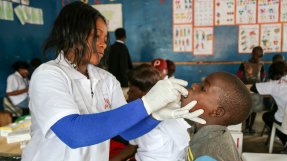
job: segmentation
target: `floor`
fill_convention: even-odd
[[[268,132],[266,129],[265,132],[262,137],[261,135],[264,125],[264,123],[262,119],[262,115],[264,112],[264,111],[257,114],[256,119],[254,126],[255,131],[256,129],[256,134],[252,135],[244,135],[243,138],[243,152],[265,153],[268,153],[269,145],[269,140],[265,146],[265,144],[268,137]],[[283,147],[283,146],[279,139],[277,138],[274,143],[273,153],[279,153],[282,151]],[[244,127],[244,122],[243,125]]]

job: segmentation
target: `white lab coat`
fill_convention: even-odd
[[[158,126],[148,133],[136,139],[130,141],[130,144],[134,145],[138,145],[137,153],[136,153],[135,157],[137,161],[185,161],[186,151],[185,149],[188,145],[190,138],[187,129],[191,127],[182,119],[178,119],[174,120],[166,120],[161,122]]]
[[[88,71],[90,79],[88,79],[77,71],[65,60],[63,55],[61,53],[57,59],[46,63],[37,68],[32,77],[29,90],[30,100],[29,106],[32,114],[32,138],[24,150],[22,156],[22,161],[108,161],[109,155],[109,140],[95,145],[74,149],[70,148],[60,140],[50,128],[55,123],[60,119],[71,114],[87,114],[103,112],[126,104],[119,82],[109,73],[99,68],[92,65],[88,65]],[[93,98],[91,92],[91,87],[93,92]]]

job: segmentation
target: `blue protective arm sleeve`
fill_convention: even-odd
[[[119,108],[105,112],[93,114],[86,114],[84,115],[74,114],[66,116],[56,122],[51,128],[54,133],[66,144],[71,148],[75,148],[87,146],[96,144],[102,142],[115,136],[135,125],[148,116],[148,115],[141,99],[138,99]]]
[[[119,135],[122,137],[126,140],[131,140],[141,136],[144,134],[145,134],[150,131],[158,125],[161,122],[157,120],[152,118],[150,115],[149,117],[147,117],[143,120],[137,124],[132,127],[128,129]]]

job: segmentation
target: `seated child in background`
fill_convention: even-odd
[[[192,161],[200,156],[207,155],[217,160],[224,161],[240,161],[241,159],[231,135],[226,126],[242,123],[247,118],[251,111],[251,96],[249,91],[241,80],[240,80],[234,75],[223,72],[211,73],[201,84],[193,84],[191,90],[190,88],[188,97],[182,99],[182,107],[194,100],[197,100],[197,104],[191,111],[201,108],[204,109],[204,113],[200,117],[206,120],[206,125],[195,124],[194,134],[191,132],[191,138],[189,145],[187,159],[188,161]]]
[[[185,161],[185,155],[184,149],[188,146],[189,136],[187,130],[190,126],[182,119],[174,119],[172,120],[166,120],[161,122],[158,126],[148,133],[140,137],[130,141],[130,145],[125,149],[118,155],[112,158],[111,161],[115,161],[124,160],[136,152],[135,156],[136,160],[141,161]],[[129,84],[128,101],[132,101],[141,97],[147,93],[157,81],[161,80],[160,74],[158,70],[147,64],[142,64],[132,70],[128,76]]]
[[[271,129],[274,121],[275,122],[281,125],[282,123],[285,111],[285,108],[287,104],[287,66],[285,62],[283,61],[279,61],[271,64],[269,72],[269,76],[271,80],[271,81],[253,84],[253,85],[250,90],[254,92],[254,93],[258,93],[264,95],[271,95],[275,101],[277,106],[277,108],[267,112],[263,114],[262,118],[266,125]],[[286,153],[287,151],[287,135],[286,135],[280,131],[276,130],[276,134],[280,139],[284,147],[283,151],[281,152]]]
[[[168,77],[168,68],[166,60],[159,58],[155,59],[151,62],[151,64],[152,66],[159,71],[161,79],[167,79]]]

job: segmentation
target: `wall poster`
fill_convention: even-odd
[[[194,27],[193,36],[193,55],[199,56],[212,55],[213,55],[213,51],[214,39],[213,27]]]
[[[241,25],[239,26],[238,37],[238,52],[241,53],[251,53],[253,48],[259,45],[259,25],[255,24],[256,25]]]
[[[261,24],[260,29],[260,46],[263,48],[264,52],[281,52],[281,40],[282,26],[280,23],[277,23],[273,24]]]
[[[257,8],[257,0],[236,0],[236,24],[255,24],[256,22],[256,18],[257,12],[256,14]]]
[[[278,22],[279,20],[279,0],[258,0],[258,23],[271,23]]]
[[[192,52],[192,35],[193,33],[192,26],[191,24],[189,25],[173,25],[173,51],[176,52]]]
[[[108,23],[108,30],[112,32],[116,30],[118,28],[123,27],[122,10],[122,4],[97,4],[99,5],[95,5],[91,6],[93,7],[100,11],[101,14],[107,19]]]
[[[213,0],[194,0],[194,26],[213,26],[214,24],[214,5]]]
[[[8,20],[12,21],[14,20],[13,7],[12,2],[4,1],[2,1],[0,0],[0,19],[4,20]]]
[[[193,0],[173,0],[173,23],[176,24],[192,23],[192,19],[193,11],[192,12],[193,6]]]
[[[280,7],[280,21],[283,22],[287,22],[287,0],[281,0]]]
[[[215,0],[215,21],[214,19],[216,27],[217,26],[222,25],[235,25],[235,0]]]
[[[282,48],[282,52],[287,52],[287,23],[284,23],[283,26],[283,39]]]

